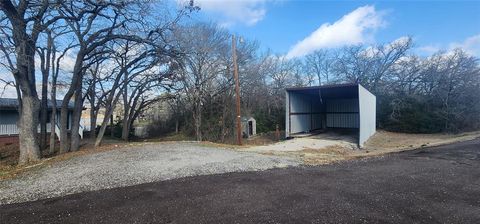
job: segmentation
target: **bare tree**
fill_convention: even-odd
[[[322,85],[322,80],[325,84],[330,82],[330,77],[332,72],[332,68],[334,61],[334,59],[328,50],[317,50],[310,54],[305,57],[305,61],[308,73],[317,76],[318,81],[318,85]]]
[[[207,95],[215,95],[221,93],[225,86],[219,86],[216,81],[227,71],[222,55],[227,54],[229,47],[229,36],[227,32],[211,24],[196,24],[194,25],[185,27],[179,30],[175,36],[179,41],[181,51],[185,53],[183,67],[179,75],[182,86],[188,100],[191,104],[192,108],[192,115],[196,139],[202,141],[202,111]]]
[[[83,106],[83,94],[82,90],[83,78],[87,68],[91,65],[85,61],[89,61],[93,64],[92,59],[96,58],[95,55],[105,53],[97,50],[112,40],[124,38],[141,41],[143,39],[137,36],[120,34],[120,30],[124,32],[129,23],[133,18],[129,17],[127,5],[110,1],[103,1],[101,2],[86,2],[80,5],[76,2],[70,2],[63,5],[61,14],[71,17],[76,18],[75,20],[68,20],[67,22],[74,34],[79,46],[77,50],[76,61],[73,70],[72,80],[70,86],[65,95],[62,103],[60,125],[61,139],[60,152],[73,151],[78,150],[80,143],[79,128],[79,124],[81,113]],[[69,148],[68,146],[67,124],[68,120],[68,104],[74,95],[74,108],[72,117],[71,136],[71,143]],[[94,24],[102,24],[99,26]]]
[[[16,65],[12,72],[16,84],[20,106],[19,110],[20,118],[18,123],[19,129],[20,152],[19,163],[22,164],[40,159],[40,152],[37,137],[37,130],[40,105],[36,88],[35,69],[35,64],[34,60],[35,56],[37,42],[40,34],[52,24],[65,17],[56,14],[51,9],[58,6],[58,3],[54,3],[46,0],[35,2],[24,0],[13,2],[9,0],[2,0],[0,3],[0,9],[5,15],[8,21],[7,25],[2,27],[4,33],[11,37],[15,46],[15,63],[11,63]]]
[[[46,35],[46,46],[37,48],[38,53],[40,58],[40,69],[42,74],[41,97],[40,123],[40,151],[46,148],[47,137],[46,134],[47,131],[46,128],[48,112],[48,81],[50,73],[51,63],[51,58],[53,51],[53,42],[54,40],[52,36],[52,31],[48,29],[45,30]]]

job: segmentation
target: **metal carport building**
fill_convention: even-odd
[[[286,89],[286,138],[298,133],[308,133],[316,130],[343,129],[351,129],[358,130],[358,144],[360,147],[376,132],[376,97],[365,88],[359,84],[338,84],[334,85],[329,85],[309,87],[289,88]]]

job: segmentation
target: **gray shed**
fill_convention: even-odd
[[[242,117],[241,121],[242,131],[242,135],[247,138],[251,137],[256,135],[256,120],[252,117]]]
[[[359,84],[338,84],[336,85],[329,85],[309,87],[290,88],[286,88],[286,137],[299,133],[305,133],[312,132],[316,130],[341,129],[350,129],[358,131],[358,145],[361,147],[376,132],[376,97],[362,86]]]

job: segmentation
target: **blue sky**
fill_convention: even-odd
[[[232,31],[247,38],[259,40],[263,48],[270,48],[275,53],[291,55],[293,57],[300,57],[309,53],[309,49],[334,48],[345,45],[361,43],[366,44],[387,43],[405,36],[413,37],[415,44],[415,52],[422,55],[428,55],[440,49],[448,50],[457,47],[465,48],[469,53],[480,56],[480,1],[339,1],[251,0],[196,0],[202,9],[196,17],[200,20],[212,20]],[[319,28],[324,25],[323,29]]]

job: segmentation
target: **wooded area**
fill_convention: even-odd
[[[0,5],[0,37],[1,65],[10,75],[2,75],[1,80],[7,85],[15,86],[20,103],[20,164],[38,160],[42,150],[47,149],[46,110],[47,99],[62,99],[60,122],[60,140],[59,153],[78,150],[80,145],[79,124],[83,106],[91,108],[90,117],[92,126],[90,136],[97,146],[101,144],[114,110],[120,109],[124,112],[119,124],[122,128],[121,138],[128,142],[134,121],[151,105],[159,101],[168,102],[173,113],[164,131],[180,131],[199,140],[226,142],[234,137],[235,117],[233,67],[231,45],[232,33],[213,23],[202,23],[189,20],[189,15],[200,9],[191,1],[179,10],[171,10],[166,4],[138,1],[19,1],[1,0]],[[250,115],[257,119],[257,132],[274,131],[276,125],[284,127],[284,88],[294,86],[307,86],[340,83],[360,83],[378,97],[378,128],[394,131],[422,133],[441,132],[461,132],[480,128],[480,68],[478,59],[460,49],[437,53],[428,57],[415,56],[413,38],[401,38],[390,43],[368,46],[350,46],[339,49],[320,50],[303,58],[290,59],[262,49],[259,42],[252,40],[239,41],[237,51],[240,80],[242,115]],[[74,101],[71,134],[67,133],[68,103]],[[97,130],[96,123],[99,111],[104,111],[103,123]],[[53,124],[49,143],[56,142]],[[50,143],[49,154],[56,153],[55,146]],[[41,128],[40,138],[36,138],[38,124]],[[54,112],[50,121],[57,121]]]

